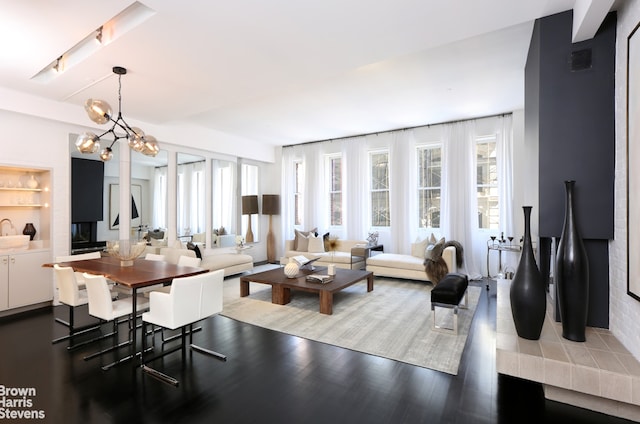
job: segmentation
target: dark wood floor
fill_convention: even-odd
[[[544,422],[619,423],[626,421],[562,404],[544,400],[541,386],[495,374],[495,283],[491,282],[491,291],[483,290],[457,376],[450,375],[291,336],[241,323],[221,316],[209,318],[194,338],[196,343],[229,355],[226,363],[198,353],[188,353],[184,364],[178,352],[158,361],[153,366],[181,380],[177,389],[144,374],[128,364],[103,372],[99,365],[110,362],[111,356],[83,362],[83,356],[98,349],[100,342],[69,353],[64,343],[51,345],[52,337],[64,334],[63,327],[53,322],[53,314],[66,315],[66,309],[59,307],[24,314],[16,318],[0,320],[0,385],[15,388],[36,388],[36,395],[28,397],[32,402],[31,409],[44,411],[47,417],[39,422],[66,423],[159,423],[164,422],[209,423],[496,423]]]

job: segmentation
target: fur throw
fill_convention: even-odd
[[[445,248],[449,246],[452,246],[456,248],[456,264],[458,268],[462,267],[464,255],[462,246],[458,241],[452,240],[445,242]]]
[[[441,279],[449,272],[447,265],[443,258],[440,256],[437,258],[431,259],[425,258],[424,264],[426,273],[434,279],[432,282],[434,286],[438,284]],[[462,244],[454,240],[444,242],[444,248],[451,246],[455,247],[456,251],[456,265],[459,269],[462,266],[464,257]]]
[[[432,282],[434,286],[438,284],[443,277],[448,273],[448,268],[446,262],[441,257],[437,260],[425,259],[424,264],[426,273],[434,279]]]

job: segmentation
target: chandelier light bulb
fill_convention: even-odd
[[[76,148],[79,152],[92,154],[97,152],[100,147],[99,139],[94,133],[90,132],[86,132],[78,136],[75,143]]]
[[[85,103],[84,107],[90,119],[94,122],[101,125],[107,123],[112,115],[112,111],[110,106],[107,102],[102,100],[88,99]]]
[[[109,147],[104,148],[100,154],[100,156],[101,160],[106,161],[104,162],[111,160],[113,156],[112,149]]]

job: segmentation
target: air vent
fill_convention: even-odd
[[[592,53],[591,49],[582,49],[571,53],[570,64],[570,70],[573,72],[585,70],[592,68]]]

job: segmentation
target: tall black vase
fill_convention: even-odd
[[[546,292],[542,276],[537,266],[531,241],[530,226],[531,206],[523,206],[525,230],[521,258],[515,274],[511,284],[510,293],[511,308],[516,330],[519,336],[526,339],[535,340],[539,339],[544,321],[546,310]]]
[[[573,193],[575,181],[565,181],[566,199],[564,224],[561,238],[557,248],[556,265],[556,286],[560,318],[562,323],[562,336],[569,340],[581,342],[586,340],[585,334],[588,312],[589,279],[588,260],[585,248],[576,224],[573,203]]]

